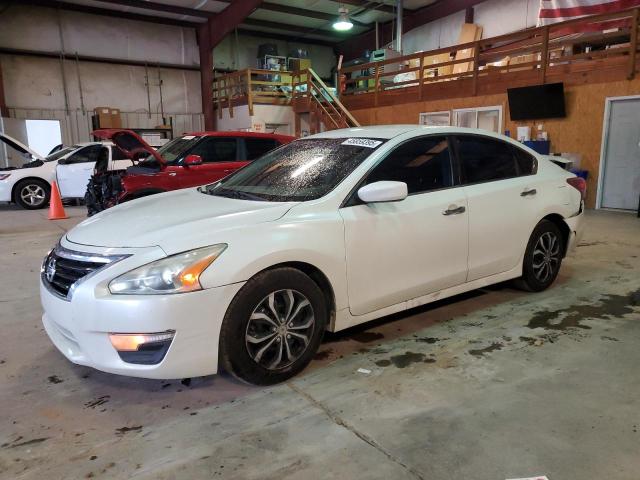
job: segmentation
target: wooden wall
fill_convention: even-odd
[[[589,171],[587,206],[593,208],[595,204],[602,135],[603,121],[606,97],[640,95],[640,77],[636,79],[594,84],[565,86],[567,117],[563,119],[556,119],[522,122],[512,122],[510,118],[506,93],[471,97],[419,102],[352,110],[352,113],[362,125],[391,124],[414,124],[418,122],[419,113],[485,106],[503,105],[503,129],[511,131],[511,136],[516,137],[516,126],[532,126],[532,135],[535,135],[538,124],[543,124],[543,130],[548,132],[552,152],[566,152],[582,154],[581,168]]]

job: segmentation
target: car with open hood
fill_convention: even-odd
[[[200,132],[188,134],[175,138],[157,150],[152,147],[141,137],[133,131],[124,129],[100,129],[91,133],[97,138],[112,141],[137,164],[119,172],[110,172],[98,165],[87,191],[86,203],[90,215],[123,202],[159,193],[206,184],[216,181],[230,174],[271,150],[292,141],[296,138],[284,135],[247,132]]]
[[[121,151],[110,142],[94,142],[80,143],[65,147],[57,148],[45,157],[39,154],[17,140],[0,132],[0,141],[23,159],[23,164],[0,168],[0,202],[14,202],[26,209],[39,209],[48,206],[52,183],[57,180],[60,192],[62,198],[84,198],[88,183],[97,162],[103,158],[106,169],[123,169],[133,164]]]
[[[40,285],[44,328],[55,346],[72,362],[119,374],[160,379],[193,377],[216,373],[221,367],[248,383],[267,384],[281,382],[301,371],[313,358],[325,330],[336,331],[491,284],[512,280],[525,290],[540,291],[552,286],[565,256],[579,240],[583,228],[585,181],[508,137],[474,129],[401,125],[335,130],[299,139],[267,154],[218,182],[196,188],[187,188],[119,205],[93,216],[67,232],[43,261]]]

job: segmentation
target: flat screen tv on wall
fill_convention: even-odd
[[[565,105],[564,90],[563,83],[555,83],[528,87],[508,89],[508,95],[510,116],[513,121],[521,120],[545,119],[554,118],[562,118],[566,116]]]

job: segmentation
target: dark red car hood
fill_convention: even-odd
[[[103,140],[109,140],[122,150],[123,153],[131,159],[134,159],[143,153],[151,155],[162,164],[166,163],[165,159],[152,147],[147,143],[136,133],[130,130],[124,129],[99,129],[92,132],[93,136]]]

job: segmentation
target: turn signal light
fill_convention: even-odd
[[[153,343],[164,342],[172,340],[175,332],[169,332],[146,334],[110,334],[109,336],[111,343],[116,350],[120,352],[128,352],[137,351],[141,345]]]

